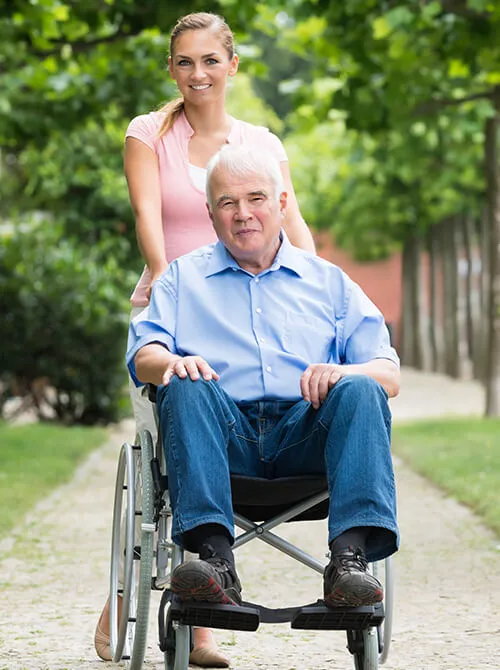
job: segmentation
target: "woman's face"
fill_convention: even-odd
[[[175,41],[173,54],[169,59],[169,70],[172,77],[176,82],[185,101],[194,104],[203,104],[213,100],[225,94],[227,77],[235,75],[238,65],[238,58],[235,54],[231,60],[226,50],[217,37],[209,30],[190,30],[181,34]]]

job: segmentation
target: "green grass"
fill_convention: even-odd
[[[500,535],[500,419],[460,418],[421,421],[417,423],[395,425],[393,431],[393,450],[415,470],[434,482],[452,496],[470,507],[484,519],[485,523]]]
[[[23,517],[36,502],[48,494],[54,488],[70,479],[76,468],[89,453],[104,442],[108,432],[103,428],[68,427],[46,424],[32,424],[20,426],[9,426],[0,421],[0,538],[6,534],[13,526],[21,521]]]

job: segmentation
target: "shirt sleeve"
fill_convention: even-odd
[[[159,126],[153,114],[144,114],[134,118],[129,124],[126,132],[125,137],[132,137],[141,141],[154,151],[156,152],[157,148]]]
[[[176,284],[177,270],[176,263],[172,263],[164,274],[154,283],[149,307],[131,321],[129,328],[126,358],[127,365],[130,375],[136,386],[141,386],[142,382],[137,379],[134,360],[135,356],[140,349],[148,344],[155,343],[163,345],[172,353],[177,354],[176,340],[175,336],[176,330],[177,299]]]
[[[347,306],[342,324],[340,355],[342,364],[359,364],[368,362],[375,359],[389,359],[399,366],[399,358],[395,350],[391,345],[388,330],[381,312],[356,283],[348,278],[347,291]]]
[[[275,157],[279,162],[288,161],[288,157],[284,146],[279,138],[272,132],[269,131],[265,133],[264,144],[264,148],[275,156]]]

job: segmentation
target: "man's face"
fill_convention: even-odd
[[[271,266],[280,244],[279,237],[286,205],[286,195],[284,191],[277,200],[275,187],[269,177],[256,174],[240,177],[235,176],[222,169],[212,172],[211,181],[212,211],[208,210],[217,236],[239,264],[247,270],[259,272]]]

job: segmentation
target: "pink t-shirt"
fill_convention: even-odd
[[[163,112],[153,112],[136,117],[132,120],[126,132],[126,137],[134,137],[149,146],[158,155],[161,189],[162,217],[165,247],[165,256],[168,262],[203,245],[216,241],[216,236],[206,208],[206,192],[196,187],[189,174],[188,143],[194,132],[183,112],[176,120],[171,130],[159,139],[158,135],[164,116]],[[270,151],[280,162],[288,160],[285,150],[280,140],[266,128],[253,125],[236,119],[232,119],[232,126],[226,142],[238,145],[244,144]],[[138,307],[147,305],[146,289],[150,282],[150,272],[146,266],[131,297],[131,304]]]

